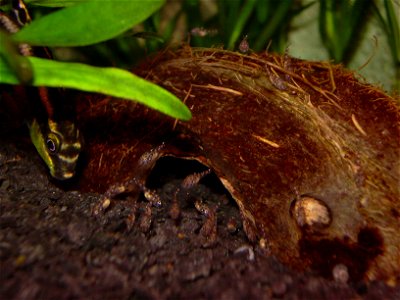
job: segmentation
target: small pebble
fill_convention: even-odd
[[[255,255],[254,256],[254,251],[252,247],[248,245],[244,245],[238,248],[234,251],[234,254],[242,254],[240,253],[248,252],[247,260],[248,259],[250,261],[254,261]]]
[[[338,264],[333,268],[332,273],[333,277],[336,282],[345,283],[349,280],[349,275],[347,266],[343,264]]]

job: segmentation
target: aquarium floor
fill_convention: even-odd
[[[131,231],[127,229],[125,222],[130,210],[127,199],[116,200],[102,216],[94,217],[91,212],[92,206],[99,201],[101,194],[83,194],[68,187],[58,185],[50,180],[45,167],[31,145],[27,136],[23,134],[10,140],[6,135],[0,138],[0,299],[274,299],[396,299],[400,299],[400,287],[388,287],[382,282],[365,283],[359,282],[342,283],[311,273],[302,273],[288,268],[268,254],[268,250],[249,243],[241,227],[239,211],[228,195],[206,180],[197,187],[201,197],[207,197],[210,205],[219,204],[218,217],[217,240],[211,245],[206,245],[205,239],[199,232],[204,220],[189,201],[182,204],[181,218],[175,222],[169,215],[169,202],[164,200],[160,208],[152,208],[151,225],[147,230],[140,226],[147,203],[141,198],[136,221]],[[166,165],[153,174],[154,184],[162,198],[168,198],[181,182]]]

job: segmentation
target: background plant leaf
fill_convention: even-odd
[[[165,0],[132,1],[110,0],[97,0],[82,3],[59,10],[34,21],[23,28],[13,36],[14,40],[19,43],[24,42],[36,46],[52,46],[56,47],[83,46],[93,44],[110,39],[120,34],[129,29],[134,25],[143,21],[160,8]]]

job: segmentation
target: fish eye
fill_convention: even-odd
[[[60,140],[57,135],[51,133],[47,136],[46,141],[46,146],[49,152],[53,153],[57,152],[60,146]]]

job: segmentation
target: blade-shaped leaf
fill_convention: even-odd
[[[97,43],[114,37],[129,29],[134,25],[140,23],[160,8],[165,0],[150,0],[146,1],[138,0],[134,1],[124,0],[96,0],[82,3],[59,10],[34,21],[30,24],[26,26],[14,35],[14,40],[18,42],[25,42],[31,45],[40,46],[82,46]]]
[[[67,63],[33,57],[27,57],[32,65],[34,76],[33,85],[38,86],[61,87],[78,89],[85,91],[101,93],[130,100],[133,100],[166,114],[172,117],[184,120],[189,120],[191,116],[190,110],[175,96],[162,88],[143,79],[125,70],[114,68],[102,68],[76,63]],[[19,82],[13,71],[3,59],[0,59],[0,83],[18,84]]]

